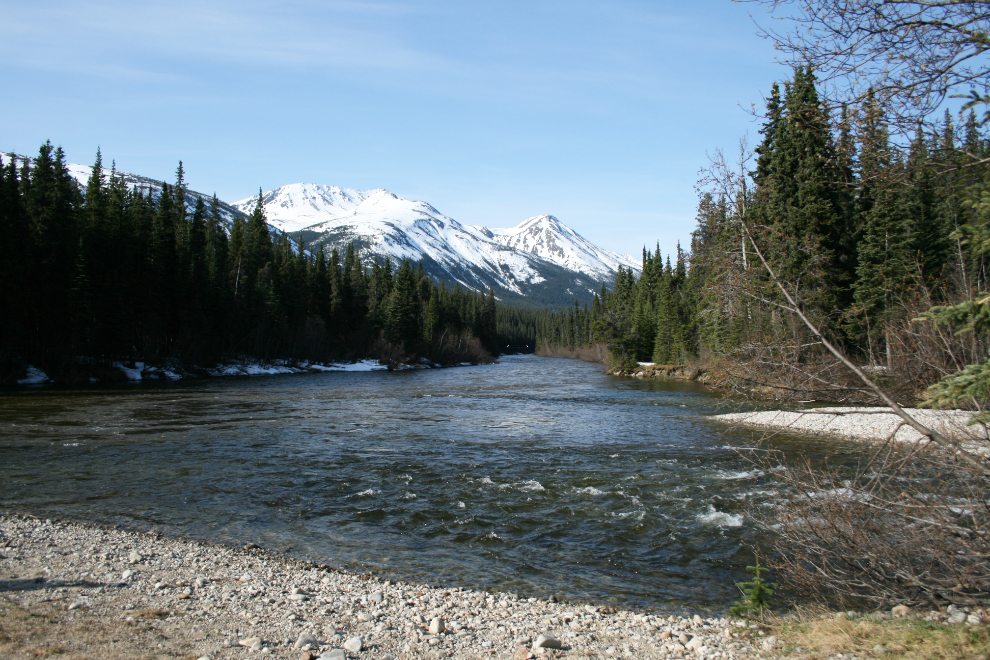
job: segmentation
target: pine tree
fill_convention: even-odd
[[[858,277],[855,287],[855,300],[866,314],[869,337],[870,355],[874,354],[872,347],[883,346],[887,357],[886,362],[891,367],[890,343],[886,340],[894,313],[895,297],[911,279],[911,268],[907,258],[908,239],[905,229],[905,221],[895,195],[889,188],[881,188],[875,195],[866,223],[860,245]]]
[[[26,278],[31,269],[30,235],[27,230],[27,215],[21,195],[15,159],[5,164],[0,156],[0,234],[3,238],[0,242],[0,363],[11,361],[24,352],[27,329],[24,316],[28,303],[26,298],[32,294],[33,283]]]
[[[938,213],[934,181],[928,147],[920,126],[912,143],[907,165],[908,184],[901,197],[904,217],[909,224],[909,240],[907,248],[909,258],[917,266],[919,273],[928,284],[934,283],[951,259],[952,245],[950,237],[951,227],[946,224],[944,215]]]
[[[413,354],[419,349],[419,339],[422,335],[419,325],[420,321],[420,308],[417,294],[415,276],[411,266],[407,260],[404,260],[396,274],[392,291],[389,297],[386,313],[385,334],[387,340],[393,344],[404,346],[407,354]]]
[[[768,117],[754,177],[757,187],[750,224],[769,227],[772,233],[765,238],[763,247],[781,279],[801,291],[810,307],[826,312],[848,303],[855,272],[855,255],[850,233],[854,232],[843,212],[843,190],[838,184],[841,176],[828,120],[816,90],[814,74],[799,67],[787,89],[782,109],[774,96],[768,104]],[[798,326],[792,326],[792,332],[799,332]]]

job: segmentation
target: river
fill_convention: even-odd
[[[197,539],[242,544],[249,542],[335,566],[425,582],[573,598],[632,607],[721,609],[740,595],[733,583],[745,579],[755,535],[744,513],[747,501],[767,499],[766,485],[735,449],[753,445],[754,431],[724,427],[705,418],[725,404],[703,386],[689,382],[657,382],[607,377],[599,366],[571,360],[506,355],[498,364],[423,371],[340,373],[0,392],[0,509],[114,525]],[[815,453],[817,440],[805,439],[801,447]]]

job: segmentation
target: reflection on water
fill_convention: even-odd
[[[703,388],[690,382],[658,383],[607,377],[597,366],[576,361],[517,356],[494,365],[414,372],[331,373],[65,391],[0,393],[0,509],[159,529],[164,533],[286,549],[327,563],[427,581],[658,607],[675,604],[718,608],[739,597],[735,585],[752,555],[742,546],[751,536],[742,505],[745,497],[773,497],[732,447],[753,442],[749,431],[731,430],[703,419],[719,402]]]

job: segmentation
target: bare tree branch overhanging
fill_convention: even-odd
[[[810,66],[827,86],[833,103],[859,103],[872,86],[879,101],[891,111],[891,119],[905,129],[912,129],[939,109],[947,98],[954,95],[987,94],[990,81],[990,3],[970,0],[737,0],[761,5],[769,9],[771,21],[780,21],[780,30],[758,16],[754,16],[763,36],[772,40],[783,56],[781,61],[796,66]]]
[[[990,476],[990,466],[981,458],[966,451],[958,440],[946,437],[937,431],[928,428],[919,422],[890,397],[891,396],[826,338],[821,331],[804,313],[791,291],[780,281],[753,237],[749,227],[745,220],[740,220],[741,225],[752,245],[755,253],[772,281],[784,296],[787,302],[786,308],[801,320],[826,349],[882,400],[896,414],[923,436],[927,437],[963,461],[974,475],[984,477]]]

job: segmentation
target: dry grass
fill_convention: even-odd
[[[142,623],[135,625],[113,618],[95,616],[81,609],[66,612],[64,603],[47,602],[24,606],[0,595],[0,658],[11,660],[154,660],[196,659],[197,655],[191,655],[188,649],[175,649],[182,644],[168,642],[155,630]],[[153,613],[146,618],[159,618],[158,610],[146,610]]]
[[[990,658],[990,630],[987,625],[969,627],[964,625],[948,625],[926,622],[917,617],[883,620],[870,617],[836,620],[833,614],[815,610],[800,610],[771,624],[772,632],[786,643],[782,657],[807,660],[826,660],[841,654],[855,653],[859,658],[880,657],[901,660],[973,660]],[[884,646],[886,653],[878,653],[873,650],[876,645]]]

